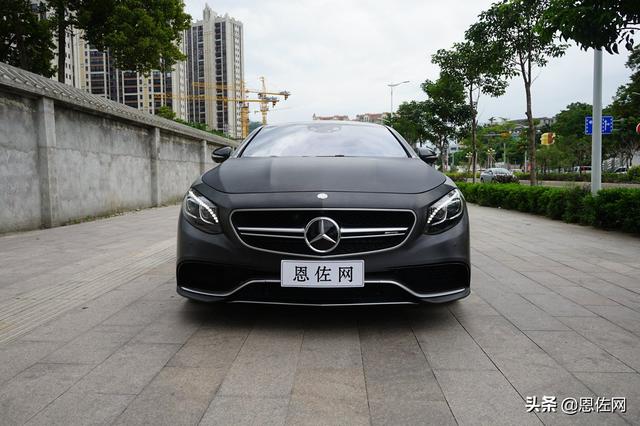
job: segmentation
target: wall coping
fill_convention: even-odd
[[[74,109],[78,109],[99,115],[106,115],[148,127],[154,127],[200,141],[204,140],[217,146],[237,146],[239,142],[228,139],[157,116],[136,109],[100,96],[91,94],[85,91],[21,69],[4,63],[0,61],[0,88],[13,92],[19,92],[37,97],[47,97],[59,103],[63,103]]]

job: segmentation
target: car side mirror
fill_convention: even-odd
[[[418,147],[416,151],[420,159],[421,159],[426,163],[430,165],[434,165],[437,160],[438,157],[434,150],[424,147]]]
[[[212,160],[216,163],[221,163],[228,159],[231,155],[233,151],[233,148],[229,146],[225,146],[216,149],[212,152],[211,156]]]

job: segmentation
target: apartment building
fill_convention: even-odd
[[[242,99],[244,75],[244,50],[243,23],[226,14],[219,17],[207,4],[203,11],[203,18],[195,23],[185,33],[184,42],[187,58],[186,64],[188,116],[190,121],[207,124],[208,127],[222,131],[234,138],[241,138],[241,120],[239,103],[233,99]]]
[[[58,81],[58,75],[60,72],[64,73],[64,80],[65,84],[78,88],[80,85],[80,74],[81,60],[79,47],[82,42],[82,31],[78,30],[71,26],[66,28],[65,41],[65,64],[62,70],[58,69],[56,74],[51,77],[54,80]],[[42,19],[51,18],[52,14],[47,8],[45,0],[32,0],[30,3],[32,11]],[[55,36],[53,39],[54,45],[54,57],[52,63],[56,68],[58,65],[58,40]]]
[[[91,47],[84,39],[82,32],[69,26],[66,39],[65,83],[70,85],[144,111],[155,114],[161,106],[171,107],[178,118],[188,121],[206,124],[209,128],[222,131],[233,138],[240,138],[242,133],[240,106],[234,99],[242,99],[244,79],[244,50],[243,23],[227,15],[217,15],[207,4],[203,11],[203,18],[192,25],[183,35],[180,46],[187,59],[174,65],[170,71],[165,72],[154,70],[147,74],[117,69],[108,50],[104,52]],[[32,8],[44,18],[50,17],[43,0],[32,0]],[[57,65],[57,56],[54,60]]]
[[[116,68],[108,51],[102,52],[90,46],[85,41],[79,48],[81,56],[84,58],[79,80],[79,87],[89,92],[149,113],[154,115],[160,107],[165,106],[171,107],[177,118],[188,120],[188,114],[186,96],[186,64],[182,62],[176,63],[169,72],[154,70],[146,74]]]

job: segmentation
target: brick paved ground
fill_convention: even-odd
[[[471,297],[449,305],[409,307],[322,309],[195,304],[175,295],[174,258],[177,207],[160,208],[84,224],[0,237],[0,424],[269,424],[541,424],[622,424],[640,421],[640,238],[570,225],[520,213],[471,206],[473,263]],[[526,396],[566,398],[627,396],[627,414],[527,414],[525,408]]]

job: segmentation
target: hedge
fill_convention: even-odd
[[[587,189],[578,187],[572,188],[561,188],[538,186],[527,186],[515,184],[487,185],[460,182],[458,186],[468,202],[475,203],[483,206],[496,207],[543,215],[553,219],[593,226],[605,229],[620,230],[632,233],[640,233],[640,189],[619,188],[603,189],[594,197]]]
[[[606,172],[602,174],[602,182],[609,183],[640,183],[640,166],[633,166],[625,173],[610,173]],[[540,181],[566,181],[589,182],[592,176],[588,173],[538,173],[537,178]],[[454,182],[462,182],[466,181],[472,177],[472,173],[464,172],[448,172],[447,174]],[[515,173],[516,177],[521,180],[530,180],[530,173]],[[477,173],[478,179],[481,173]]]
[[[449,177],[455,182],[465,182],[472,177],[473,173],[461,172],[446,172],[445,174]],[[479,177],[479,174],[476,175]]]
[[[640,166],[634,166],[627,171],[627,173],[612,173],[604,172],[602,175],[602,182],[609,183],[640,183]],[[590,171],[585,173],[537,173],[537,179],[543,181],[578,181],[589,182],[591,179]],[[528,173],[514,173],[521,180],[530,180],[530,174]]]

